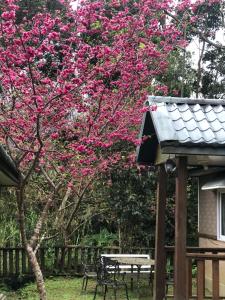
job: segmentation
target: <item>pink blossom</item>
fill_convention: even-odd
[[[179,46],[185,44],[182,38],[182,26],[176,27],[174,23],[162,25],[159,16],[165,16],[165,10],[176,10],[169,1],[143,0],[134,2],[132,8],[126,0],[112,0],[108,12],[103,1],[95,1],[83,0],[81,5],[75,10],[65,3],[63,16],[59,10],[52,14],[44,11],[35,15],[32,20],[23,19],[19,25],[15,23],[16,0],[1,0],[2,20],[0,38],[6,42],[0,45],[1,85],[4,92],[1,96],[0,115],[1,143],[7,147],[11,147],[4,141],[10,138],[13,142],[10,151],[14,159],[23,158],[19,165],[21,172],[26,175],[36,157],[37,164],[36,172],[40,172],[40,165],[50,174],[59,174],[63,178],[62,190],[72,184],[76,185],[90,177],[97,178],[100,174],[119,164],[126,166],[134,163],[134,152],[121,155],[121,145],[125,145],[124,141],[135,148],[141,142],[137,137],[142,116],[150,107],[142,107],[146,99],[147,91],[152,90],[160,94],[167,94],[167,88],[161,85],[155,86],[155,78],[166,70],[170,53]],[[156,105],[151,105],[150,110],[157,110]],[[188,8],[185,3],[182,8]],[[7,127],[7,132],[2,129]]]
[[[6,11],[1,14],[1,16],[4,20],[8,20],[15,19],[15,11],[13,10],[9,11]]]

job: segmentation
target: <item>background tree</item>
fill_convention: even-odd
[[[0,61],[1,71],[0,78],[1,90],[0,113],[1,141],[20,172],[20,180],[16,193],[18,217],[22,242],[27,252],[37,283],[40,299],[47,299],[42,273],[36,257],[36,252],[42,239],[43,223],[47,224],[49,212],[53,213],[59,222],[66,214],[67,220],[64,231],[66,235],[86,193],[99,175],[124,159],[116,146],[121,140],[136,143],[136,127],[140,122],[141,107],[146,93],[146,89],[151,83],[152,79],[166,68],[168,54],[177,44],[181,43],[179,32],[172,24],[161,26],[162,9],[169,4],[153,1],[122,2],[113,1],[107,6],[104,2],[86,1],[74,12],[68,3],[64,2],[63,11],[57,10],[52,14],[47,11],[19,19],[20,8],[17,0],[3,0],[1,4]],[[27,227],[27,202],[33,202],[40,212],[32,233]],[[33,200],[27,199],[32,195]],[[27,193],[28,189],[34,193]]]

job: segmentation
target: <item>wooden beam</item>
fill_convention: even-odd
[[[178,157],[177,160],[177,174],[176,181],[175,212],[175,246],[174,269],[174,278],[175,282],[174,291],[174,300],[186,300],[186,288],[187,280],[186,275],[187,277],[186,266],[186,232],[187,224],[186,226],[187,218],[187,157]]]
[[[164,165],[160,165],[159,168],[158,180],[157,191],[157,203],[156,222],[156,226],[155,249],[155,270],[154,293],[154,300],[163,300],[165,296],[165,290],[166,270],[166,266],[165,243],[165,221],[166,199],[166,188],[167,176]]]

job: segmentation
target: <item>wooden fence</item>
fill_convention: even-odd
[[[217,300],[221,299],[225,299],[225,280],[224,276],[225,272],[225,248],[207,248],[191,247],[187,247],[187,251],[186,255],[187,261],[186,277],[187,281],[186,286],[186,295],[187,299],[196,299],[200,300],[209,299]],[[167,263],[169,260],[172,267],[173,263],[174,247],[166,247],[167,259]],[[221,292],[221,286],[223,286],[223,292]],[[173,298],[173,295],[170,296],[166,298]]]
[[[37,256],[42,270],[45,275],[76,275],[81,274],[82,268],[82,263],[90,264],[94,262],[97,257],[102,253],[118,253],[122,252],[150,254],[152,258],[154,254],[153,249],[147,248],[134,248],[127,250],[120,251],[120,247],[98,247],[76,246],[72,246],[62,247],[58,246],[54,247],[41,247],[38,251]],[[27,257],[25,249],[21,247],[9,247],[5,248],[0,248],[0,278],[12,277],[22,275],[31,275],[32,271]]]

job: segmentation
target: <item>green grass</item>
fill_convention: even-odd
[[[48,300],[92,300],[94,295],[95,281],[89,281],[86,293],[81,291],[82,278],[76,278],[54,277],[56,278],[46,279],[46,288],[48,296]],[[5,291],[0,291],[0,293],[4,293],[7,297],[7,300],[37,300],[39,299],[38,295],[36,291],[36,286],[33,282],[20,289],[15,292]],[[133,291],[129,290],[129,296],[130,300],[152,300],[150,289],[151,288],[147,285],[147,281],[143,281],[138,294],[137,289],[135,283]],[[117,299],[120,300],[126,300],[124,289],[120,289],[118,292]],[[113,294],[111,290],[108,291],[106,299],[109,300],[114,300]],[[101,294],[101,290],[99,287],[99,292],[95,300],[103,300],[103,295]]]

